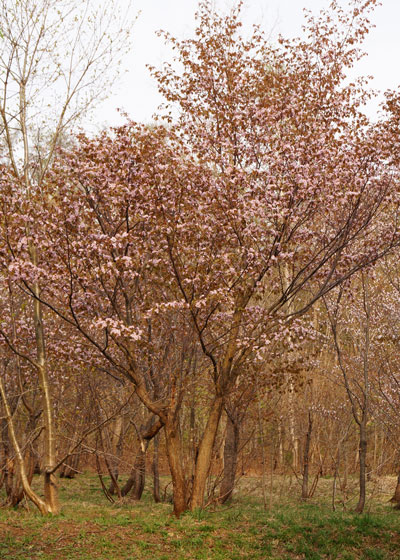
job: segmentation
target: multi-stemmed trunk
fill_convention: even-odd
[[[158,433],[163,426],[163,424],[160,419],[156,420],[154,415],[148,419],[147,424],[142,424],[139,429],[137,429],[138,440],[139,444],[135,461],[129,477],[121,491],[121,495],[126,496],[131,491],[131,497],[136,500],[140,500],[142,496],[145,484],[146,470],[146,455],[149,444],[153,438],[157,437]]]
[[[6,497],[5,503],[13,507],[17,506],[22,500],[24,496],[24,491],[19,466],[15,458],[15,454],[9,432],[7,417],[3,417],[0,425],[1,457],[1,463],[0,468],[2,473],[0,486],[4,486]],[[35,431],[38,418],[41,414],[35,414],[32,409],[28,411],[28,419],[26,423],[22,422],[20,428],[21,444],[28,482],[31,483],[35,468],[35,460],[32,437]],[[12,403],[9,404],[13,419],[17,413],[18,406],[21,401],[17,398],[14,398]],[[23,399],[21,403],[27,403]]]
[[[190,509],[195,510],[204,506],[204,498],[206,483],[210,470],[214,445],[224,404],[224,398],[228,393],[237,376],[237,371],[235,372],[232,367],[237,348],[240,327],[243,313],[250,296],[251,290],[249,293],[239,296],[237,301],[235,310],[233,314],[230,335],[223,358],[217,368],[215,358],[214,361],[214,368],[218,371],[215,396],[211,406],[206,427],[199,445],[194,472],[193,487],[190,502]]]
[[[188,479],[183,459],[183,445],[179,417],[179,413],[183,398],[182,387],[178,387],[178,378],[171,378],[170,394],[168,406],[159,406],[157,399],[151,398],[147,391],[145,384],[133,375],[136,385],[136,393],[146,407],[159,417],[158,421],[150,428],[148,442],[158,433],[160,427],[164,426],[166,449],[173,488],[173,494],[174,514],[178,517],[187,509],[194,510],[203,508],[207,480],[210,472],[214,447],[224,403],[224,399],[236,378],[237,372],[232,371],[232,366],[237,347],[237,341],[242,316],[245,305],[244,299],[240,297],[237,303],[237,308],[234,313],[229,339],[223,359],[218,364],[214,358],[215,388],[215,395],[211,404],[206,425],[197,450],[193,474],[193,482]],[[146,452],[146,447],[141,451]],[[154,429],[157,423],[158,428]]]
[[[55,512],[51,505],[49,502],[49,493],[45,491],[45,496],[44,500],[32,489],[30,481],[30,471],[27,471],[24,458],[24,455],[18,442],[15,426],[6,394],[2,378],[0,376],[0,392],[4,407],[10,441],[14,450],[16,462],[18,466],[18,470],[24,493],[36,506],[43,515]]]
[[[176,417],[168,418],[165,425],[166,448],[173,487],[174,515],[179,516],[188,509],[195,510],[204,506],[204,497],[206,484],[210,469],[214,444],[217,433],[222,410],[223,402],[222,397],[216,397],[212,404],[207,424],[200,443],[195,463],[193,485],[190,492],[188,481],[185,475],[183,459],[182,437],[181,437],[179,424]]]

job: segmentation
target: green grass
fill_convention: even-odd
[[[392,509],[387,503],[377,502],[371,505],[368,513],[360,516],[349,511],[331,511],[328,500],[322,496],[317,502],[304,504],[294,498],[276,499],[273,507],[265,512],[259,498],[239,494],[231,505],[210,511],[187,513],[177,520],[171,514],[171,504],[153,504],[149,495],[139,504],[127,500],[117,504],[108,504],[99,488],[97,478],[91,475],[83,475],[74,480],[60,480],[60,490],[63,512],[57,517],[41,517],[34,508],[0,509],[0,559],[5,560],[133,560],[140,559],[163,560],[230,560],[241,559],[286,560],[304,559],[311,560],[333,559],[348,560],[383,560],[400,558],[400,512]]]

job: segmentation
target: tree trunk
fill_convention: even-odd
[[[56,464],[55,455],[55,440],[52,403],[48,376],[45,343],[45,338],[42,313],[42,309],[40,301],[40,290],[39,285],[35,283],[33,289],[35,298],[33,303],[34,311],[33,315],[34,321],[36,341],[38,374],[42,393],[42,400],[44,424],[45,429],[44,432],[44,491],[45,501],[49,512],[55,514],[59,513],[60,509],[58,497],[57,479],[53,470]],[[37,266],[37,255],[35,247],[30,247],[32,263]]]
[[[24,490],[23,483],[18,465],[14,457],[11,459],[9,440],[6,447],[7,451],[6,484],[7,504],[15,508],[22,500],[24,496]],[[35,468],[36,459],[31,445],[27,445],[25,452],[23,453],[23,457],[26,473],[28,483],[31,484]],[[32,415],[29,420],[25,428],[26,432],[23,438],[22,448],[26,447],[27,441],[35,426],[37,418]]]
[[[67,458],[65,462],[62,466],[59,472],[59,477],[64,478],[73,479],[76,475],[78,473],[78,469],[81,456],[81,452],[78,450],[76,450],[73,455]]]
[[[119,476],[119,464],[122,453],[124,435],[123,428],[123,418],[121,414],[115,418],[113,432],[111,440],[111,467],[113,475],[108,491],[112,496],[117,490],[114,484],[114,480],[117,481]]]
[[[179,427],[176,421],[168,419],[165,425],[166,445],[169,464],[172,479],[173,489],[174,514],[178,517],[188,508],[187,496],[187,480],[186,482],[183,466],[182,445],[179,431]]]
[[[23,483],[18,466],[12,460],[13,464],[8,472],[8,478],[6,486],[7,496],[6,503],[12,507],[16,507],[22,500],[25,493]],[[25,465],[27,482],[30,485],[32,481],[34,472],[34,459],[29,449],[24,453],[24,461]]]
[[[225,440],[224,451],[224,468],[223,479],[221,484],[219,500],[221,504],[228,502],[231,498],[235,483],[239,444],[239,437],[240,431],[237,422],[233,421],[231,416],[227,414],[227,420]]]
[[[204,496],[206,483],[211,464],[213,447],[217,433],[223,405],[223,401],[222,397],[218,396],[214,400],[203,436],[201,440],[196,461],[191,500],[190,506],[192,510],[203,507],[204,503]]]
[[[289,413],[288,415],[289,421],[289,432],[291,440],[292,458],[292,468],[296,473],[298,469],[299,459],[299,443],[298,439],[296,435],[295,422],[295,415],[294,392],[294,382],[291,376],[289,381],[288,402]]]
[[[366,427],[364,419],[360,425],[360,432],[359,453],[360,469],[359,480],[360,490],[359,501],[355,510],[358,513],[362,513],[364,509],[365,504],[366,492],[366,466],[367,444]]]
[[[160,494],[160,490],[159,467],[159,435],[157,434],[154,439],[154,443],[153,460],[152,464],[153,480],[153,494],[154,500],[157,504],[161,501]]]
[[[133,468],[127,481],[122,489],[121,494],[122,496],[126,496],[132,489],[132,497],[136,500],[140,500],[144,489],[145,481],[145,473],[146,453],[150,442],[158,433],[164,424],[160,419],[155,420],[155,416],[151,416],[145,425],[141,425],[140,429],[136,429],[139,442],[139,447]]]
[[[283,422],[279,421],[278,426],[278,441],[279,439],[278,448],[278,459],[279,469],[280,467],[281,469],[284,464],[284,455],[283,434],[283,430],[282,423]]]
[[[397,504],[397,508],[398,506],[400,509],[400,470],[398,475],[397,482],[397,483],[394,494],[390,501],[391,502]]]
[[[51,513],[54,513],[46,499],[46,495],[44,500],[33,491],[29,479],[30,472],[26,470],[24,457],[17,439],[15,429],[14,423],[1,376],[0,377],[0,393],[4,406],[10,440],[15,454],[15,459],[18,465],[18,471],[25,495],[32,501],[43,515]]]
[[[5,504],[15,508],[24,498],[24,488],[18,464],[14,457],[11,458],[9,442],[4,441],[4,457],[5,461],[4,468],[5,477],[4,477],[6,496]],[[29,484],[31,484],[33,478],[35,463],[35,459],[32,454],[32,450],[28,447],[23,455],[23,457],[26,473],[26,477]]]
[[[309,495],[308,491],[309,473],[310,448],[311,439],[313,422],[312,418],[312,414],[309,409],[308,418],[308,430],[306,436],[306,440],[304,450],[304,462],[303,469],[302,492],[302,499],[308,499]]]
[[[131,490],[131,497],[135,500],[139,500],[141,499],[145,484],[145,460],[148,443],[141,440],[133,468],[129,477],[127,481],[123,487],[121,491],[121,496],[126,496]]]

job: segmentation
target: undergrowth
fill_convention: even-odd
[[[63,506],[62,513],[55,517],[42,517],[32,508],[0,509],[0,558],[6,560],[132,560],[141,559],[162,560],[179,559],[230,560],[240,559],[285,560],[304,559],[379,560],[400,559],[400,512],[392,509],[386,501],[373,503],[365,514],[359,515],[349,510],[332,511],[327,500],[321,498],[311,503],[303,503],[295,498],[275,501],[271,508],[264,509],[260,498],[239,493],[230,505],[199,512],[187,513],[176,519],[171,514],[171,503],[154,504],[148,492],[140,504],[127,499],[114,505],[106,501],[100,490],[96,477],[86,474],[71,480],[60,480],[60,496]]]

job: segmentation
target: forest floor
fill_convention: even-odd
[[[96,475],[84,474],[73,480],[60,479],[61,515],[53,517],[41,517],[31,506],[14,510],[0,507],[0,560],[134,560],[138,559],[165,560],[197,559],[212,560],[258,559],[267,560],[321,559],[366,560],[400,559],[400,511],[394,510],[388,502],[394,487],[394,477],[383,478],[370,484],[370,492],[365,514],[357,515],[351,511],[357,495],[354,491],[345,496],[337,494],[336,511],[332,511],[332,479],[322,479],[313,498],[308,503],[300,502],[298,483],[288,477],[275,476],[262,498],[260,480],[256,478],[242,478],[232,504],[193,513],[187,513],[176,519],[171,514],[172,508],[170,503],[155,504],[148,493],[140,504],[127,499],[120,503],[111,504],[104,498]]]

